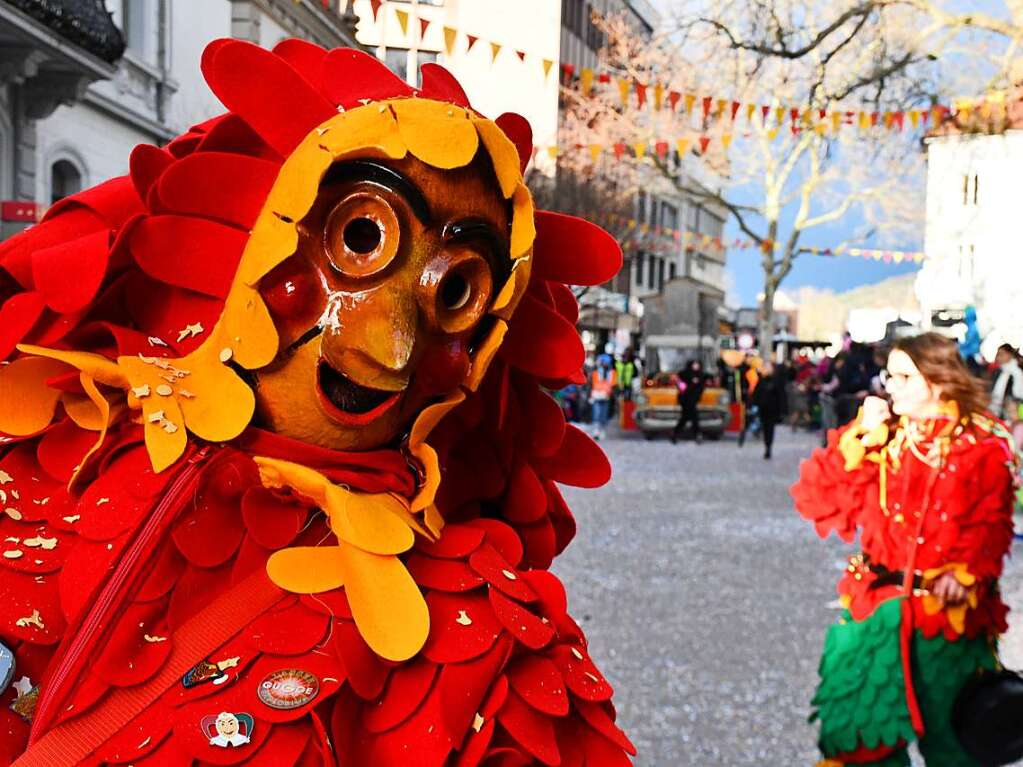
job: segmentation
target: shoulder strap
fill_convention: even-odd
[[[207,657],[257,617],[268,610],[284,596],[285,592],[272,583],[263,569],[232,587],[185,623],[173,636],[174,647],[162,670],[145,685],[114,690],[103,702],[81,716],[53,728],[33,744],[13,763],[12,767],[72,767],[80,763],[172,687],[190,668]]]

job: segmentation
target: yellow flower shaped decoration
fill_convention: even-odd
[[[957,581],[963,586],[967,588],[967,597],[964,602],[954,605],[947,605],[941,600],[929,593],[925,593],[922,598],[925,613],[929,615],[936,614],[944,609],[949,623],[958,634],[963,634],[965,630],[965,619],[968,610],[977,608],[978,600],[976,592],[976,577],[967,570],[966,564],[957,562],[924,571],[922,576],[923,584],[931,585],[938,577],[947,572],[953,573]]]

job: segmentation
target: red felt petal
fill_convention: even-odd
[[[19,559],[4,559],[0,564],[4,568],[34,575],[40,575],[57,572],[62,568],[74,542],[74,537],[62,533],[45,524],[27,524],[14,522],[4,515],[0,522],[0,540],[4,541],[4,550],[16,550],[24,552]],[[57,540],[56,547],[48,550],[40,547],[29,547],[24,544],[24,539],[31,539],[36,537]]]
[[[369,647],[358,632],[354,622],[336,620],[333,625],[332,637],[334,648],[344,664],[350,684],[355,693],[365,700],[372,700],[378,697],[387,679],[390,669]]]
[[[112,240],[110,230],[100,230],[76,239],[38,251],[34,255],[32,261],[34,283],[50,307],[56,312],[69,313],[85,307],[95,296],[106,273]]]
[[[308,724],[304,722],[275,726],[271,734],[254,755],[246,759],[245,764],[249,767],[293,767],[297,762],[306,748],[312,733]]]
[[[308,608],[299,602],[283,609],[266,613],[251,624],[248,629],[257,648],[263,652],[275,655],[295,655],[308,652],[322,640],[327,631],[329,619],[321,613]]]
[[[207,339],[223,309],[223,302],[219,299],[186,289],[167,285],[151,278],[141,272],[136,271],[127,278],[125,289],[125,301],[129,314],[138,328],[146,335],[159,337],[180,353],[186,354],[192,351]],[[182,334],[187,325],[200,325],[204,330],[197,335]]]
[[[284,60],[295,70],[314,88],[319,88],[322,77],[323,62],[327,54],[327,50],[320,46],[305,40],[290,38],[282,41],[272,48],[273,53]]]
[[[516,741],[526,748],[530,753],[546,765],[557,766],[561,759],[555,736],[554,728],[551,720],[528,705],[512,690],[497,717],[500,723]]]
[[[557,402],[549,395],[541,389],[533,379],[523,377],[516,387],[516,392],[523,411],[523,422],[531,425],[526,435],[531,453],[536,456],[548,456],[554,453],[563,442],[566,425],[564,414]]]
[[[549,518],[545,517],[533,524],[519,526],[517,530],[523,541],[525,549],[524,567],[538,569],[545,569],[550,566],[557,551],[557,539],[554,526]]]
[[[231,563],[227,562],[220,567],[208,569],[189,565],[184,571],[173,592],[168,617],[171,629],[175,630],[207,604],[212,601],[230,586]]]
[[[540,712],[553,716],[563,716],[568,714],[570,707],[568,693],[561,675],[554,664],[547,658],[535,656],[522,656],[511,665],[507,673],[511,687],[526,702]]]
[[[582,739],[583,750],[587,767],[591,765],[595,767],[631,767],[631,761],[621,747],[605,738],[591,731],[586,731]]]
[[[606,456],[594,440],[577,427],[570,425],[566,429],[565,439],[556,453],[548,458],[538,460],[536,465],[541,475],[548,479],[572,486],[590,488],[600,487],[611,479],[611,466]]]
[[[413,96],[414,90],[392,72],[380,61],[367,53],[347,48],[336,48],[328,53],[323,64],[323,92],[332,102],[347,109],[360,105],[363,99],[378,100]]]
[[[127,538],[127,533],[118,539],[108,542],[98,543],[82,540],[77,541],[71,549],[58,580],[58,585],[61,605],[67,620],[73,622],[90,604],[98,587],[108,576],[113,566],[113,561],[119,553]]]
[[[443,718],[436,689],[414,715],[397,727],[374,737],[369,748],[352,755],[351,765],[408,765],[416,767],[443,767],[451,750],[451,741],[444,728],[437,725]]]
[[[168,593],[183,571],[186,565],[185,560],[179,553],[174,545],[166,543],[160,549],[153,563],[148,567],[145,579],[136,597],[137,601],[142,602],[162,597]]]
[[[520,159],[520,170],[524,175],[527,166],[532,156],[532,131],[528,121],[522,116],[516,113],[505,113],[496,118],[495,122],[515,145]]]
[[[281,156],[264,142],[246,122],[237,115],[225,114],[213,124],[198,146],[196,151],[203,152],[226,151],[281,162]]]
[[[485,722],[478,732],[473,731],[460,752],[455,767],[477,767],[481,762],[492,740],[495,727],[495,721],[491,719]]]
[[[511,522],[520,523],[529,523],[537,521],[545,515],[548,504],[548,499],[540,479],[536,473],[528,463],[520,462],[510,477],[507,490],[502,507],[503,516]]]
[[[527,293],[522,299],[519,308],[511,322],[500,351],[501,357],[514,367],[537,376],[548,377],[568,376],[581,369],[584,359],[584,350],[575,327],[558,313]]]
[[[575,701],[575,707],[590,726],[629,753],[635,755],[636,751],[635,747],[622,730],[617,726],[607,710],[608,703],[602,704],[583,701]]]
[[[16,294],[4,302],[0,308],[0,360],[5,359],[14,351],[14,347],[24,339],[42,315],[45,303],[41,294],[35,291]]]
[[[131,252],[138,265],[151,277],[167,284],[190,289],[206,295],[222,299],[226,296],[248,237],[247,232],[211,221],[183,216],[166,215],[144,218],[134,229],[129,238]]]
[[[97,211],[65,199],[51,207],[41,223],[29,228],[0,244],[0,265],[25,289],[32,289],[31,260],[33,254],[39,250],[74,239],[100,229],[108,229],[112,226]],[[63,211],[57,216],[56,207]]]
[[[447,559],[460,559],[466,557],[482,543],[484,536],[484,530],[457,524],[448,524],[443,529],[439,538],[435,543],[419,536],[416,541],[416,549],[431,557]]]
[[[145,636],[168,638],[163,616],[166,610],[165,599],[143,603],[134,603],[123,609],[116,624],[105,633],[105,642],[92,670],[113,686],[128,687],[143,683],[154,675],[162,667],[173,647],[172,640],[153,642],[146,641]]]
[[[453,103],[466,108],[470,107],[469,100],[462,87],[451,73],[444,67],[435,63],[429,62],[420,67],[422,84],[420,89],[423,96],[435,100]]]
[[[552,648],[551,657],[572,693],[587,701],[600,702],[610,699],[613,694],[613,689],[591,660],[585,647],[565,644]]]
[[[93,755],[103,763],[134,763],[158,749],[171,730],[172,726],[171,710],[165,701],[161,700],[146,709],[130,723],[102,745]]]
[[[8,496],[7,507],[14,507],[21,513],[24,523],[51,519],[55,503],[64,506],[69,501],[64,484],[52,478],[41,470],[36,458],[36,453],[32,444],[23,444],[15,447],[0,459],[0,467],[12,480],[3,486]],[[15,503],[12,491],[17,492],[20,497]]]
[[[483,578],[476,574],[464,561],[437,559],[413,552],[406,561],[408,571],[419,586],[449,592],[464,592],[484,584]]]
[[[336,113],[335,108],[305,81],[303,77],[279,57],[251,43],[239,41],[215,41],[217,47],[208,58],[205,53],[203,71],[212,90],[229,110],[239,115],[270,145],[282,156],[287,156],[313,129]]]
[[[211,493],[203,493],[195,502],[187,507],[172,531],[172,537],[180,552],[190,563],[203,567],[215,567],[224,563],[237,551],[245,532],[237,507],[222,502]]]
[[[622,251],[616,240],[602,228],[582,219],[549,211],[536,211],[536,238],[534,244],[534,277],[575,285],[598,285],[612,278],[620,270],[622,263]]]
[[[129,161],[130,171],[130,177],[138,195],[141,200],[148,200],[150,192],[159,178],[168,167],[174,163],[175,159],[167,150],[141,143],[132,150]]]
[[[438,687],[446,730],[451,737],[456,749],[460,748],[469,731],[487,693],[507,661],[512,645],[507,640],[496,643],[487,653],[469,662],[445,665],[441,671]]]
[[[505,596],[498,589],[490,589],[488,596],[495,615],[509,633],[529,648],[536,650],[543,648],[552,640],[555,634],[554,627],[537,616],[521,605]]]
[[[535,601],[538,597],[535,593],[506,560],[502,558],[495,548],[488,544],[484,544],[470,556],[469,563],[471,568],[494,586],[516,600],[527,602]]]
[[[550,291],[556,310],[567,320],[574,324],[578,321],[580,308],[579,303],[571,289],[568,285],[558,282],[548,282],[547,286]]]
[[[509,563],[514,566],[520,564],[523,554],[523,547],[520,539],[512,527],[498,520],[482,518],[466,521],[466,525],[484,530],[486,534],[486,541]]]
[[[576,522],[560,491],[554,483],[548,480],[545,484],[549,499],[549,505],[548,509],[550,521],[554,528],[556,545],[555,550],[555,555],[560,554],[574,537],[576,532]]]
[[[37,449],[38,460],[45,471],[53,477],[65,482],[69,481],[75,469],[82,461],[85,455],[96,443],[96,433],[79,427],[71,421],[68,420],[57,424],[46,433],[39,442]]]
[[[399,725],[415,712],[428,693],[436,676],[437,665],[421,657],[397,667],[392,673],[384,692],[366,711],[363,718],[363,725],[371,732],[376,733],[383,732]]]
[[[245,526],[256,542],[269,549],[278,549],[289,545],[299,533],[308,518],[308,509],[295,501],[282,496],[262,487],[253,487],[246,491],[241,502],[241,511]]]
[[[34,644],[53,645],[61,639],[66,626],[59,602],[58,591],[49,578],[41,583],[35,580],[35,576],[8,571],[0,580],[0,631],[7,638],[26,641]],[[36,610],[44,627],[40,627],[35,623],[16,625],[20,619],[32,617]]]
[[[175,163],[160,179],[158,192],[161,203],[171,212],[197,215],[221,220],[239,228],[248,229],[253,225],[279,172],[280,166],[275,162],[223,152],[198,152]],[[210,183],[210,179],[221,179],[220,183]]]
[[[184,750],[174,739],[170,738],[163,741],[158,749],[143,757],[135,759],[130,763],[135,767],[193,767],[193,756]]]
[[[333,589],[333,590],[316,594],[300,595],[300,601],[308,607],[331,617],[339,617],[349,621],[353,620],[351,608],[343,589]]]
[[[0,763],[11,764],[21,755],[27,745],[30,727],[29,723],[8,708],[6,704],[0,707]]]
[[[489,650],[495,643],[502,630],[501,625],[494,615],[485,595],[477,593],[449,594],[435,591],[428,594],[426,599],[430,614],[430,635],[422,651],[423,656],[436,663],[459,663],[478,657]]]

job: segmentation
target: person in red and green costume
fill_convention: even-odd
[[[845,613],[827,634],[812,718],[821,720],[819,744],[827,767],[847,765],[909,766],[908,745],[916,739],[929,767],[970,767],[977,764],[961,745],[952,727],[951,714],[958,693],[980,670],[997,668],[996,637],[1006,630],[1006,606],[999,596],[998,581],[1012,538],[1013,478],[1017,459],[1007,429],[985,412],[986,392],[965,367],[953,342],[932,332],[898,341],[888,357],[885,385],[891,400],[869,397],[854,423],[829,435],[828,444],[805,461],[792,492],[798,512],[814,524],[822,538],[833,532],[849,543],[858,535],[863,552],[851,557],[838,589]]]

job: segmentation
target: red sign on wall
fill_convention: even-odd
[[[27,201],[19,201],[5,200],[0,202],[0,220],[10,222],[16,222],[33,223],[37,221],[39,216],[39,207],[35,202]]]

